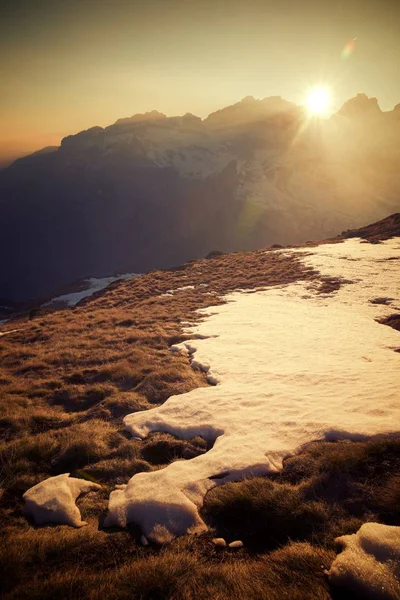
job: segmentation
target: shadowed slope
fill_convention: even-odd
[[[377,242],[385,240],[395,236],[400,236],[400,213],[396,213],[376,223],[354,230],[348,230],[342,233],[343,238],[361,237],[371,242]]]

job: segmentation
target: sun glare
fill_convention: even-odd
[[[315,87],[308,93],[306,101],[307,107],[309,112],[314,115],[323,115],[327,113],[330,107],[331,103],[331,98],[330,93],[328,89],[324,87]]]

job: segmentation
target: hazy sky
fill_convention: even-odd
[[[96,125],[107,125],[119,118],[154,109],[173,115],[189,112],[202,116],[251,94],[257,98],[278,95],[301,104],[308,87],[321,82],[331,87],[337,107],[359,91],[378,98],[382,109],[390,109],[400,101],[400,0],[70,0],[5,0],[0,7],[0,161],[6,154],[15,154],[58,143],[63,136]],[[340,57],[345,43],[357,37],[356,51],[346,59]]]

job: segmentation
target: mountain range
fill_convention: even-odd
[[[294,244],[335,235],[338,231],[359,227],[400,210],[400,105],[390,112],[382,112],[376,99],[359,94],[328,119],[309,118],[305,109],[278,97],[257,100],[251,97],[211,114],[203,120],[191,114],[170,118],[156,111],[121,119],[106,128],[94,127],[63,139],[59,148],[50,147],[18,160],[0,172],[0,257],[0,305],[47,297],[69,282],[90,276],[103,277],[126,272],[142,273],[152,269],[173,266],[216,250],[224,251],[249,250],[276,243]]]

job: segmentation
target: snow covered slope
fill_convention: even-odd
[[[153,431],[165,431],[185,439],[200,435],[215,443],[210,451],[189,461],[176,461],[160,471],[136,474],[129,482],[111,493],[106,524],[124,526],[129,522],[139,523],[146,537],[161,544],[185,533],[205,531],[206,527],[199,514],[205,493],[214,486],[252,474],[272,473],[281,469],[283,460],[313,440],[362,439],[367,436],[400,432],[399,376],[400,358],[398,332],[376,321],[400,310],[400,237],[375,245],[354,238],[341,243],[289,251],[299,253],[305,264],[342,283],[337,292],[322,294],[309,282],[299,282],[249,294],[237,292],[227,297],[227,304],[204,310],[205,320],[191,331],[199,338],[182,344],[181,349],[208,373],[210,381],[216,385],[169,398],[161,407],[129,415],[124,420],[127,429],[135,437],[143,438]]]

